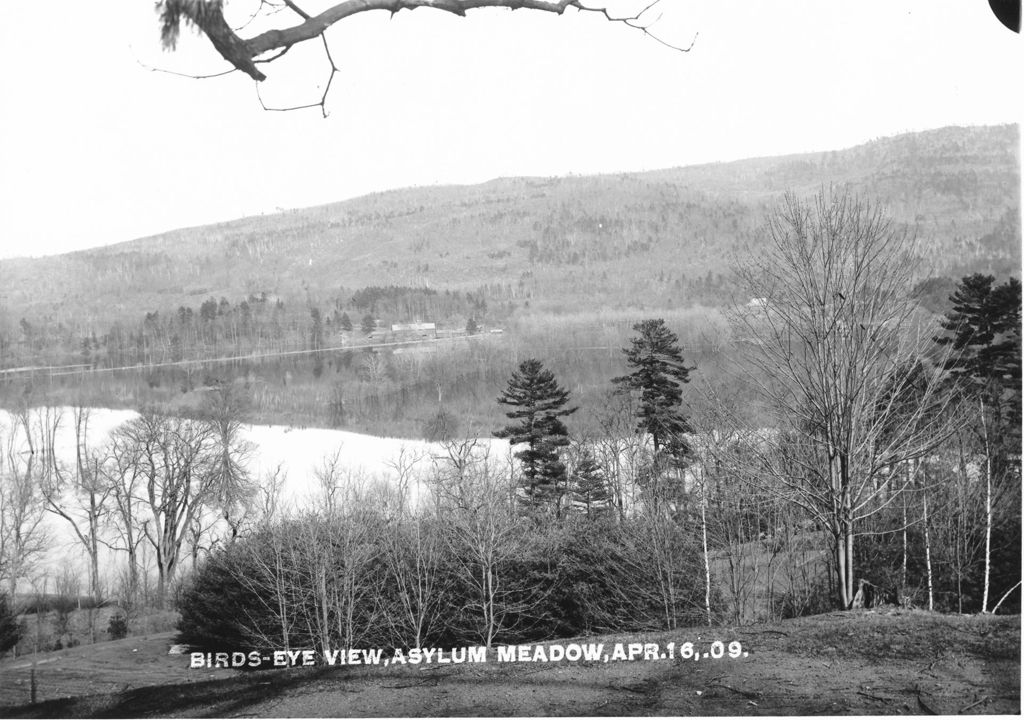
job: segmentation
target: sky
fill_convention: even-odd
[[[652,33],[690,51],[681,53],[595,13],[477,10],[462,18],[431,10],[364,13],[336,24],[326,35],[339,72],[328,95],[326,120],[318,109],[267,113],[258,102],[254,81],[239,73],[202,81],[161,71],[209,75],[227,67],[205,39],[186,29],[176,52],[163,51],[152,0],[0,2],[0,258],[54,254],[119,242],[179,228],[343,200],[382,190],[418,185],[474,183],[505,176],[542,176],[632,171],[853,146],[879,137],[946,126],[1018,123],[1024,115],[1024,93],[1018,92],[1024,40],[998,23],[983,0],[771,0],[661,0]],[[308,42],[268,66],[261,93],[268,106],[316,102],[329,73],[322,47]],[[259,1],[226,0],[229,18],[243,23]],[[614,0],[613,11],[627,11],[647,3]],[[283,11],[263,21],[280,25],[296,21]],[[333,3],[307,0],[305,10],[315,13]],[[257,21],[241,33],[244,38],[268,26]]]

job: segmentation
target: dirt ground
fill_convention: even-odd
[[[676,642],[676,659],[499,663],[493,655],[483,664],[321,667],[274,671],[188,670],[188,656],[166,654],[171,635],[113,642],[40,657],[37,667],[40,704],[26,706],[28,672],[25,659],[0,663],[0,717],[268,717],[698,715],[927,714],[1020,714],[1020,617],[941,616],[920,612],[866,612],[810,616],[770,626],[688,629],[648,635],[607,636],[576,640],[603,643],[609,654],[615,643],[654,642],[664,653],[668,642]],[[707,652],[713,640],[741,642],[747,657],[680,659],[678,646],[686,641]]]

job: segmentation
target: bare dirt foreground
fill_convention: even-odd
[[[188,656],[167,655],[171,634],[119,641],[39,657],[37,671],[40,703],[27,705],[29,665],[25,658],[0,662],[0,717],[163,717],[420,716],[917,714],[1020,714],[1020,617],[943,616],[914,611],[889,613],[837,613],[794,620],[775,625],[717,629],[697,628],[640,636],[603,636],[578,642],[603,642],[608,650],[617,642],[694,643],[705,651],[712,640],[740,641],[749,657],[734,659],[668,660],[620,662],[497,663],[492,657],[486,664],[346,667],[239,672],[228,670],[188,670]]]

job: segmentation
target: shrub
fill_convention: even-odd
[[[109,622],[107,631],[109,636],[112,640],[122,639],[126,637],[128,633],[128,626],[127,617],[123,614],[119,612],[111,616]]]
[[[15,646],[16,646],[21,636],[21,628],[16,614],[8,599],[7,595],[0,593],[0,653],[2,653]]]
[[[181,617],[178,624],[180,634],[179,641],[198,648],[213,650],[248,647],[251,633],[247,630],[245,622],[255,620],[259,626],[259,614],[253,619],[253,612],[260,610],[260,599],[242,585],[241,574],[249,567],[241,548],[256,539],[232,545],[209,556],[183,589],[178,604]]]
[[[192,577],[180,597],[179,641],[203,650],[266,649],[285,647],[405,647],[415,635],[425,647],[480,643],[484,622],[475,556],[467,555],[458,534],[473,528],[429,518],[397,520],[381,511],[350,506],[342,518],[313,513],[279,523],[212,553]],[[492,568],[500,588],[497,598],[501,619],[493,642],[512,644],[598,632],[645,631],[703,621],[703,579],[696,548],[677,525],[654,536],[645,519],[628,519],[617,525],[609,518],[570,517],[559,522],[547,517],[522,522]],[[424,560],[430,567],[429,621],[418,628],[410,627],[408,589]],[[674,558],[672,566],[652,561],[653,544],[667,542],[673,547],[657,546],[663,557]],[[658,573],[671,573],[672,596],[662,594],[665,578]]]

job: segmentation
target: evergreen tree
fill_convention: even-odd
[[[656,457],[662,448],[672,443],[678,445],[679,436],[692,430],[681,408],[682,384],[689,382],[689,372],[695,368],[685,366],[676,334],[669,330],[663,319],[649,319],[632,326],[639,335],[631,340],[631,346],[622,350],[632,371],[629,375],[615,378],[611,381],[624,390],[638,392],[639,398],[637,432],[652,435]]]
[[[996,437],[1003,439],[1010,450],[1015,446],[1019,455],[1021,415],[1021,283],[1014,277],[997,287],[994,276],[975,274],[963,278],[951,298],[953,306],[941,322],[942,328],[951,334],[934,338],[939,345],[952,345],[953,355],[946,361],[946,372],[972,395],[982,400],[991,413]],[[1005,452],[995,458],[998,473],[1002,471]]]
[[[467,322],[465,330],[467,335],[473,335],[479,333],[479,328],[474,317],[470,317]]]
[[[951,345],[954,352],[945,364],[945,370],[980,410],[975,427],[985,458],[985,539],[982,613],[989,610],[990,588],[1000,593],[1020,579],[1021,344],[1021,284],[1013,278],[996,287],[993,276],[975,274],[963,278],[951,298],[953,307],[940,324],[950,335],[934,338],[939,345]]]
[[[318,350],[323,347],[323,323],[321,313],[319,309],[314,307],[310,309],[311,322],[310,339],[311,349]]]
[[[376,321],[372,315],[368,314],[363,317],[361,324],[361,329],[364,334],[368,335],[373,332],[376,327]]]
[[[573,490],[576,500],[583,504],[588,518],[596,516],[607,510],[610,500],[607,484],[602,470],[590,448],[585,446],[579,451],[573,475]]]
[[[340,329],[347,332],[352,330],[353,328],[351,320],[346,312],[342,312],[340,319]]]
[[[566,469],[559,456],[559,449],[568,445],[568,430],[560,418],[575,412],[576,407],[566,408],[570,393],[559,385],[551,372],[543,368],[541,361],[532,358],[522,362],[512,375],[505,390],[497,399],[499,403],[513,407],[506,415],[510,420],[518,421],[495,432],[495,437],[508,439],[512,445],[527,444],[526,448],[516,453],[516,457],[522,462],[525,488],[528,501],[535,506],[555,502],[557,515],[561,514],[557,503],[562,487],[566,481]]]
[[[1015,379],[1019,388],[1020,378],[1021,287],[1019,280],[1012,278],[1005,283],[994,287],[994,276],[975,274],[963,278],[950,299],[954,306],[941,322],[942,328],[953,335],[935,338],[940,345],[952,344],[957,353],[947,363],[947,371],[982,390],[997,381],[1002,385]]]

